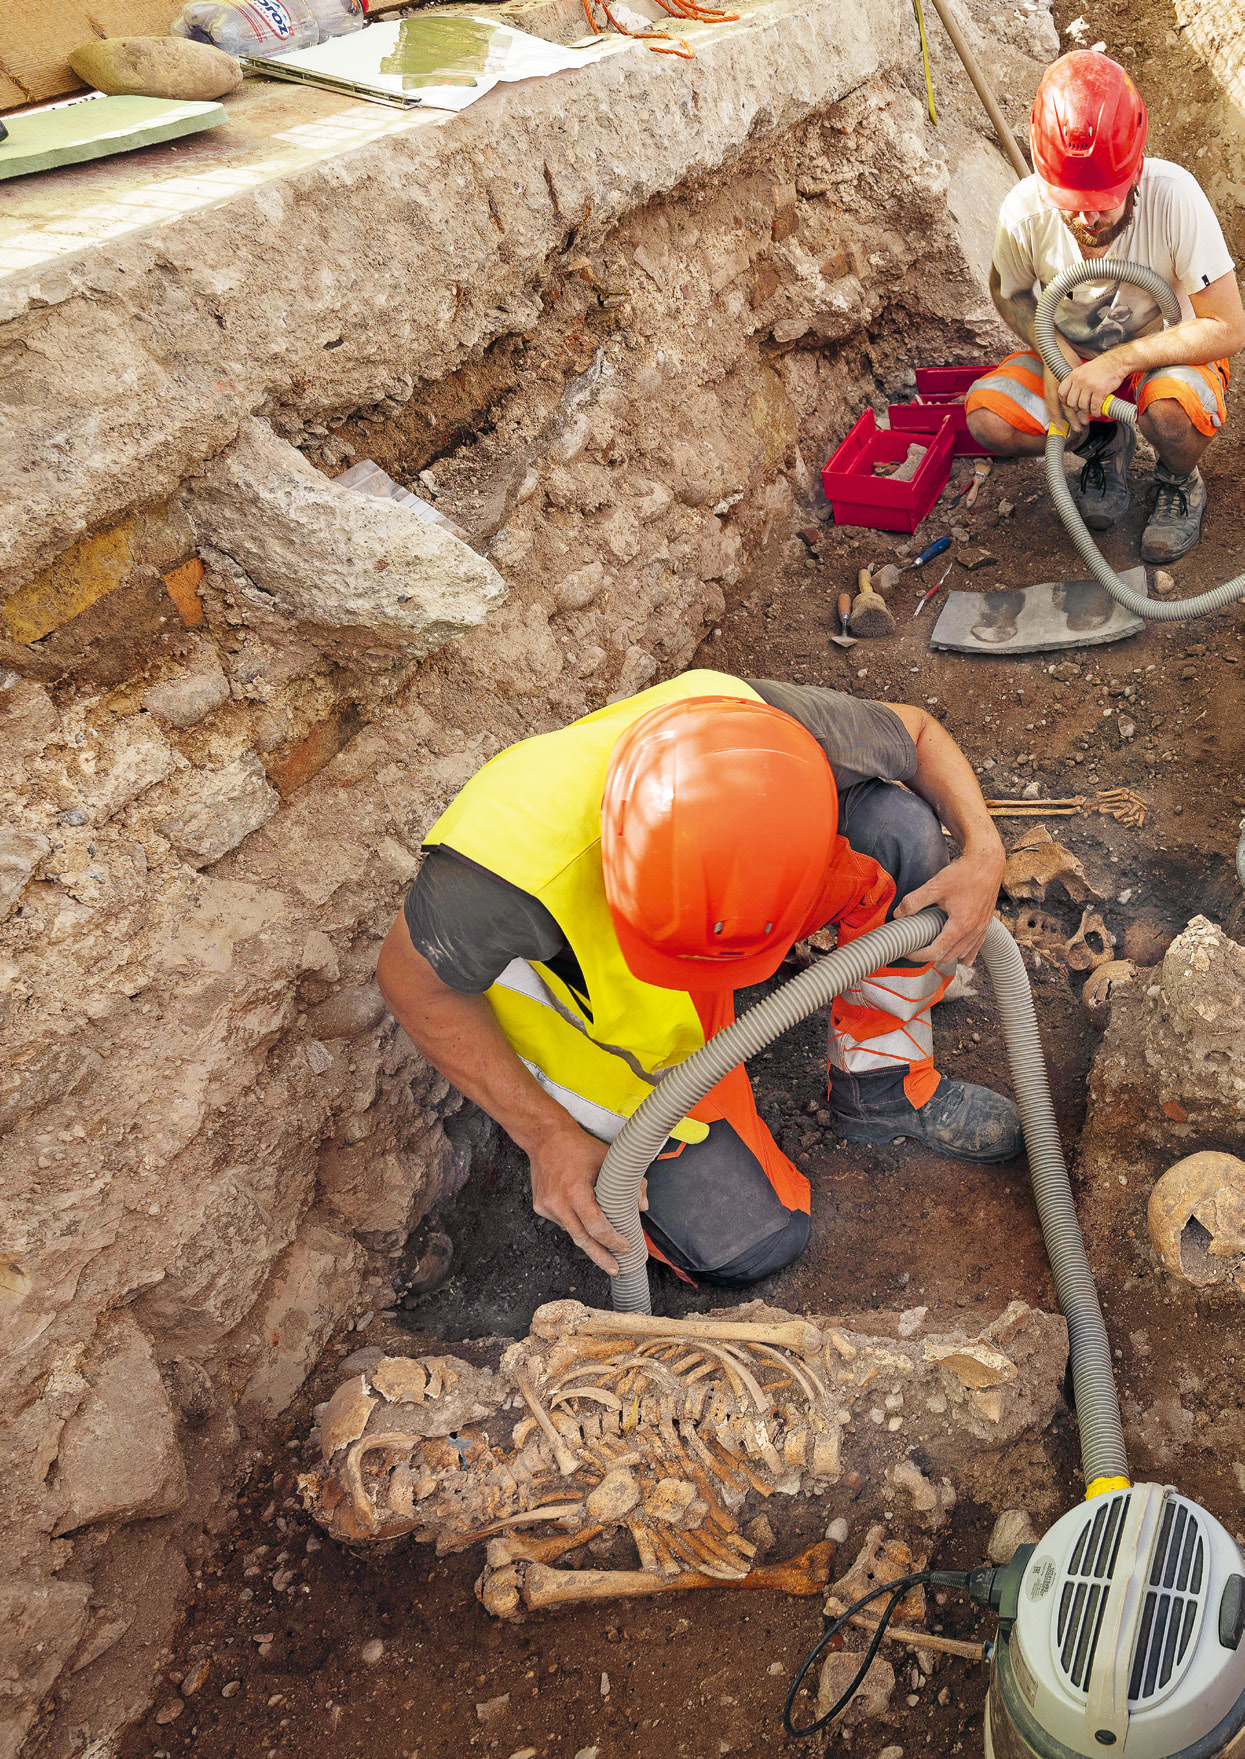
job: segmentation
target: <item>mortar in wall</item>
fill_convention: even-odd
[[[246,1461],[245,1430],[277,1420],[334,1325],[384,1301],[395,1254],[410,1227],[469,1173],[443,1128],[459,1102],[384,1017],[371,979],[377,946],[417,865],[420,835],[456,788],[495,750],[685,666],[747,558],[813,485],[813,469],[860,405],[916,357],[975,353],[994,341],[986,306],[947,205],[948,171],[927,149],[919,105],[902,82],[876,80],[830,108],[743,146],[727,170],[694,175],[588,238],[526,266],[535,289],[527,332],[484,349],[449,377],[417,355],[392,409],[306,411],[310,388],[275,396],[221,457],[89,543],[70,579],[101,567],[114,584],[44,636],[5,648],[18,677],[4,690],[6,797],[20,808],[4,851],[11,892],[0,970],[7,1020],[3,1323],[7,1679],[0,1751],[70,1752],[141,1710],[190,1568],[229,1514],[224,1488]],[[370,453],[465,524],[476,547],[394,553],[391,522],[328,481],[350,446]],[[361,592],[361,560],[379,577],[410,563],[414,592]],[[979,139],[949,120],[951,140],[980,155]],[[433,602],[457,583],[457,611]]]

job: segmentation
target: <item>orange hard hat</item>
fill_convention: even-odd
[[[828,758],[811,734],[789,715],[760,701],[717,697],[685,698],[651,710],[626,729],[611,751],[602,807],[602,857],[605,892],[622,953],[633,976],[656,986],[687,991],[737,989],[770,977],[801,932],[822,890],[837,842],[838,794]]]
[[[1141,173],[1147,130],[1147,109],[1126,69],[1099,51],[1079,50],[1067,54],[1047,67],[1040,80],[1031,114],[1030,135],[1032,163],[1052,204],[1067,211],[1110,210],[1123,202]]]

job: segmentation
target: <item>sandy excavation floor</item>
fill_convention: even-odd
[[[779,1720],[788,1677],[821,1628],[820,1604],[720,1592],[499,1624],[474,1600],[475,1554],[439,1561],[415,1547],[363,1562],[320,1543],[292,1493],[312,1406],[334,1388],[342,1360],[364,1342],[409,1352],[435,1340],[521,1332],[539,1302],[569,1293],[606,1305],[605,1281],[529,1211],[522,1158],[503,1148],[488,1176],[473,1183],[437,1221],[455,1240],[456,1272],[440,1294],[392,1318],[373,1317],[364,1337],[343,1330],[244,1487],[224,1543],[203,1562],[189,1610],[150,1712],[122,1741],[123,1758],[274,1759],[280,1754],[446,1759],[469,1746],[500,1759],[686,1755],[693,1759],[786,1746]],[[1044,797],[1129,786],[1148,803],[1144,830],[1096,817],[1045,821],[1116,894],[1102,911],[1119,950],[1147,965],[1198,910],[1241,930],[1232,860],[1245,794],[1245,610],[1186,626],[1156,626],[1115,646],[1020,660],[933,655],[927,646],[934,615],[910,615],[931,574],[908,576],[897,592],[897,637],[836,649],[834,597],[863,564],[886,562],[906,540],[821,526],[812,547],[793,530],[779,535],[740,586],[697,660],[732,672],[795,679],[931,708],[966,747],[991,795],[1018,795],[1034,781]],[[822,1023],[811,1021],[754,1067],[763,1114],[814,1183],[813,1241],[801,1261],[754,1292],[779,1307],[834,1314],[925,1304],[935,1313],[993,1316],[1014,1296],[1049,1307],[1054,1301],[1023,1166],[967,1168],[901,1147],[840,1150],[816,1119],[824,1090]],[[1232,1298],[1161,1286],[1126,1240],[1098,1267],[1127,1410],[1135,1473],[1178,1481],[1236,1531],[1245,1525],[1229,1436],[1239,1427],[1236,1358],[1245,1354],[1245,1316]],[[999,560],[971,581],[1019,584],[1073,574],[1074,556],[1045,499],[1040,462],[997,466],[966,526]],[[857,1754],[979,1752],[984,1674],[968,1662],[949,1659],[917,1686],[904,1665],[888,1723],[858,1726],[849,1743]],[[1079,1003],[1080,978],[1045,964],[1033,981],[1073,1172],[1095,1034]],[[1237,572],[1245,545],[1240,493],[1245,447],[1229,435],[1209,455],[1211,502],[1203,544],[1173,571],[1184,596]],[[1074,1425],[1067,1418],[1008,1466],[992,1501],[1054,1512],[1079,1493]],[[939,1010],[939,1063],[951,1073],[1007,1085],[1001,1043],[985,980],[982,995]],[[793,1550],[844,1514],[851,1556],[864,1538],[866,1495],[841,1488],[800,1512],[783,1536]],[[961,1568],[981,1561],[995,1510],[962,1498],[933,1561]],[[1168,7],[1145,0],[1126,14],[1087,5],[1088,39],[1161,41]],[[662,1274],[653,1288],[659,1312],[688,1312],[745,1298],[690,1291]],[[1105,547],[1118,567],[1135,560],[1146,467],[1137,462],[1135,510]],[[934,1611],[948,1634],[986,1633],[973,1611],[953,1602]],[[948,527],[942,504],[919,534],[925,543]],[[1142,1179],[1133,1222],[1144,1229]],[[1003,821],[1009,844],[1025,825]]]

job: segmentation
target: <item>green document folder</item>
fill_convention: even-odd
[[[226,121],[226,112],[218,102],[182,101],[129,95],[103,97],[5,117],[9,138],[0,142],[0,180],[7,179],[140,148],[216,126]]]

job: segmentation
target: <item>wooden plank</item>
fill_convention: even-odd
[[[181,11],[180,0],[33,0],[29,5],[0,7],[0,110],[44,100],[82,90],[82,82],[68,65],[68,54],[95,38],[128,35],[167,35],[172,21]]]

